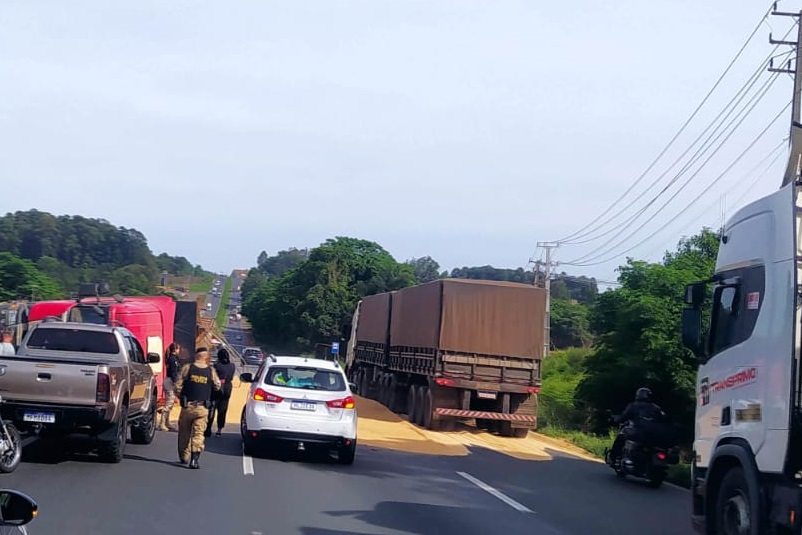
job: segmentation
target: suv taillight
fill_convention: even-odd
[[[326,403],[327,407],[331,408],[348,409],[354,409],[355,405],[354,399],[352,396],[348,396],[348,397],[340,399],[328,401]]]
[[[108,374],[104,373],[99,373],[97,377],[96,398],[96,402],[109,402],[110,398],[110,379]]]
[[[257,401],[263,401],[273,403],[281,403],[283,400],[283,398],[274,394],[270,393],[266,391],[261,388],[257,388],[253,395],[253,399]]]

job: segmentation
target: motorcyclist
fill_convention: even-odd
[[[632,463],[627,457],[628,452],[623,451],[626,441],[641,442],[645,441],[651,428],[650,423],[662,423],[665,419],[665,414],[659,406],[652,401],[652,390],[646,387],[641,387],[636,391],[635,400],[629,403],[622,414],[614,418],[614,423],[619,424],[629,421],[629,425],[625,426],[617,436],[611,449],[611,458],[615,460],[620,459],[625,463]]]

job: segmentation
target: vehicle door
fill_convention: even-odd
[[[129,364],[131,384],[129,388],[130,394],[130,408],[131,412],[139,412],[143,407],[147,385],[150,375],[150,369],[147,363],[143,349],[139,343],[133,335],[127,334],[124,337],[126,341],[126,345],[129,350],[130,362]]]

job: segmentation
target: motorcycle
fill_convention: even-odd
[[[20,433],[14,425],[5,421],[1,416],[0,419],[0,473],[10,473],[14,471],[20,463],[22,456],[22,441]],[[5,403],[1,395],[0,397],[0,404]]]
[[[660,487],[668,472],[669,466],[679,464],[679,454],[676,448],[641,444],[627,439],[622,450],[623,456],[613,458],[611,448],[605,448],[604,457],[606,462],[615,472],[618,477],[624,478],[630,476],[646,480],[649,487],[654,488]],[[618,429],[620,433],[628,424],[624,424]]]
[[[0,490],[0,535],[27,535],[28,532],[24,526],[34,519],[38,513],[38,505],[32,498],[18,491],[10,490]]]

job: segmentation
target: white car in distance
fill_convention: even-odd
[[[242,413],[241,430],[245,454],[250,455],[277,442],[294,445],[299,451],[314,448],[336,450],[340,464],[350,465],[354,461],[357,439],[357,413],[352,388],[338,363],[314,358],[294,357],[276,357],[272,355],[266,358],[255,374],[243,373],[239,378],[244,382],[251,383],[250,392]]]

